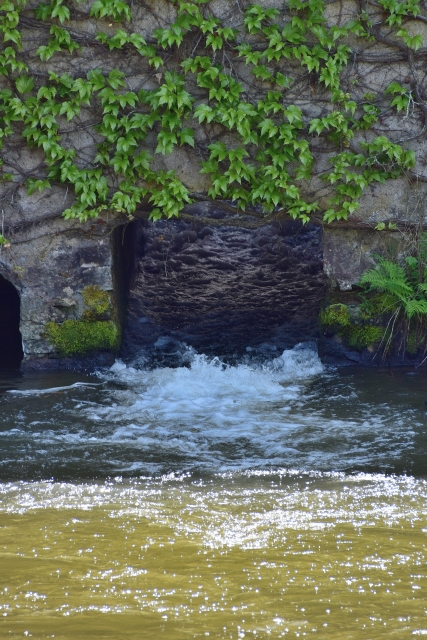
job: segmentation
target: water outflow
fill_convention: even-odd
[[[348,370],[340,373],[323,367],[313,346],[304,344],[262,360],[252,353],[238,363],[230,364],[197,353],[181,344],[177,346],[173,355],[179,366],[159,366],[141,356],[132,366],[120,362],[90,378],[68,374],[17,379],[3,395],[0,419],[0,479],[72,479],[117,476],[160,476],[171,473],[205,475],[252,470],[270,470],[365,471],[425,475],[426,436],[425,387],[424,378],[407,371]]]

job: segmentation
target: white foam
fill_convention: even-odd
[[[325,372],[315,350],[310,345],[299,345],[266,362],[260,363],[247,361],[236,365],[227,365],[217,358],[210,358],[185,351],[187,365],[176,367],[141,368],[118,361],[109,369],[98,374],[104,380],[95,388],[86,382],[43,390],[47,393],[66,390],[57,403],[54,395],[27,403],[25,414],[16,414],[13,420],[6,420],[0,433],[2,444],[8,441],[13,449],[33,453],[36,460],[38,447],[51,448],[49,462],[65,459],[89,475],[92,464],[106,475],[138,473],[148,476],[169,471],[228,472],[263,469],[291,468],[324,470],[371,469],[386,469],[413,449],[419,427],[416,414],[411,407],[389,408],[386,403],[359,402],[357,383],[348,378],[342,383],[338,375]],[[88,387],[83,401],[80,386]],[[40,390],[32,390],[29,394],[39,394]]]
[[[45,389],[38,389],[20,390],[16,389],[10,390],[6,392],[14,395],[25,396],[37,396],[61,392],[74,389],[81,387],[96,387],[101,385],[103,383],[95,383],[77,382],[70,385],[58,387],[53,387]]]
[[[184,426],[206,425],[207,420],[211,427],[221,428],[233,427],[234,433],[240,426],[247,431],[253,421],[258,422],[259,413],[263,406],[278,402],[282,404],[297,399],[300,393],[300,383],[313,376],[322,373],[323,367],[315,351],[310,348],[300,346],[292,350],[284,351],[282,355],[266,364],[255,366],[243,364],[234,366],[226,365],[217,358],[208,358],[203,355],[194,355],[190,367],[158,368],[153,371],[141,371],[117,361],[111,368],[108,377],[125,384],[134,393],[129,395],[125,414],[128,419],[138,423],[148,420],[163,424],[178,420]],[[123,397],[117,406],[97,407],[92,416],[96,421],[103,417],[111,422],[122,421],[124,416]]]
[[[324,368],[316,351],[312,348],[303,344],[299,344],[291,350],[285,350],[280,357],[276,358],[266,366],[267,369],[280,375],[280,381],[288,381],[305,379],[324,373]]]

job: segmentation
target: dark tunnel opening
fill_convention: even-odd
[[[0,352],[0,368],[5,369],[18,369],[23,358],[22,339],[19,328],[20,320],[20,297],[15,287],[7,280],[2,276],[0,276],[0,339],[1,343]]]
[[[300,222],[292,220],[266,224],[254,228],[220,223],[212,216],[212,224],[206,215],[199,220],[164,220],[154,223],[136,219],[116,234],[123,298],[123,339],[120,356],[130,360],[140,351],[156,352],[167,343],[173,350],[175,343],[183,343],[202,353],[223,356],[248,352],[267,344],[276,349],[287,349],[302,341],[315,340],[318,334],[318,316],[326,287],[323,263],[321,227],[312,224],[304,226]]]

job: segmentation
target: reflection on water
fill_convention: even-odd
[[[280,476],[264,473],[215,477],[205,481],[173,478],[156,481],[115,481],[98,484],[22,483],[3,485],[0,536],[1,561],[0,616],[4,637],[21,637],[25,631],[35,638],[93,638],[202,638],[208,634],[215,638],[319,637],[324,638],[406,638],[413,634],[427,634],[427,544],[426,481],[407,478],[306,474]]]
[[[180,367],[153,366],[141,360],[133,367],[120,363],[92,378],[68,373],[9,377],[0,380],[0,637],[72,638],[233,638],[302,637],[370,639],[427,635],[427,516],[425,375],[406,371],[365,370],[325,371],[312,348],[303,346],[261,362],[254,359],[230,365],[182,349]]]

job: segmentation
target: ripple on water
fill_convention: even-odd
[[[172,368],[127,365],[119,362],[99,374],[97,380],[74,381],[61,387],[18,389],[5,395],[0,421],[0,478],[51,478],[63,479],[125,475],[161,475],[168,472],[195,472],[206,474],[222,471],[292,467],[320,470],[414,472],[418,451],[426,450],[424,399],[415,394],[404,394],[408,380],[413,385],[419,379],[400,376],[398,380],[377,372],[375,384],[366,372],[346,376],[324,368],[312,346],[300,345],[268,361],[247,360],[239,364],[227,365],[219,359],[186,352],[183,366]]]
[[[67,639],[80,631],[100,637],[141,638],[138,614],[144,613],[144,637],[157,637],[159,633],[176,640],[207,635],[223,638],[304,636],[370,638],[420,636],[427,622],[424,591],[427,587],[427,484],[425,480],[372,474],[315,473],[257,471],[221,474],[206,480],[185,475],[142,480],[117,479],[98,483],[19,482],[0,485],[0,553],[1,559],[0,612],[5,630],[15,635],[27,630],[36,638],[54,634]]]
[[[312,346],[302,345],[266,362],[248,360],[231,365],[186,351],[182,367],[151,367],[140,358],[138,367],[119,362],[93,379],[64,375],[22,378],[14,392],[1,395],[0,430],[0,477],[7,481],[0,484],[0,625],[5,637],[68,638],[83,637],[139,639],[164,637],[173,640],[210,636],[218,638],[317,637],[340,640],[425,635],[427,628],[426,588],[427,484],[422,477],[377,473],[406,471],[424,475],[427,450],[424,378],[401,373],[324,370]]]

